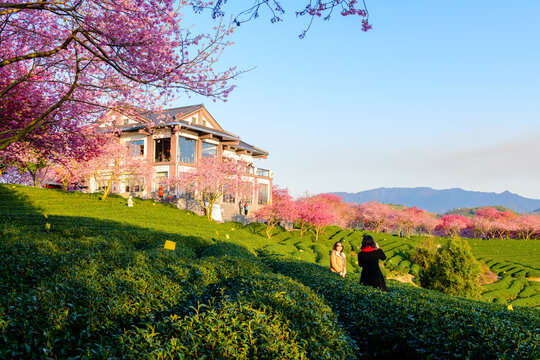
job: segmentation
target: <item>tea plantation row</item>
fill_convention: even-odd
[[[537,278],[540,265],[538,265],[540,242],[536,241],[508,240],[492,240],[485,241],[473,239],[469,241],[474,250],[487,257],[481,259],[489,268],[504,279],[508,276],[509,280],[501,283],[502,288],[507,289],[510,282],[515,278],[523,280],[518,281],[512,290],[501,291],[493,293],[491,284],[483,287],[485,295],[481,296],[485,301],[540,308],[540,283],[536,281],[528,281],[524,278]],[[286,232],[277,230],[273,236],[274,242],[263,247],[266,251],[290,256],[295,259],[310,262],[314,262],[323,266],[329,263],[329,251],[335,241],[342,241],[345,253],[350,257],[347,265],[349,273],[360,273],[361,269],[356,265],[356,255],[360,251],[363,232],[348,229],[342,230],[336,227],[329,227],[317,242],[310,241],[310,237],[299,238],[298,232]],[[401,276],[408,274],[417,276],[421,268],[410,260],[416,245],[423,237],[401,238],[391,234],[377,233],[371,233],[385,252],[387,259],[384,263],[383,273]],[[264,224],[251,224],[247,227],[254,233],[264,235]],[[490,260],[489,247],[492,251],[492,256],[506,260]],[[515,256],[520,256],[522,263],[513,263],[508,260],[517,260]],[[436,238],[437,242],[442,243],[448,239]],[[506,253],[502,253],[500,249],[505,249]],[[508,242],[501,245],[501,241]]]
[[[158,249],[155,240],[132,233],[129,240],[116,235],[74,237],[52,232],[38,231],[34,228],[20,224],[21,233],[3,232],[0,247],[0,358],[242,358],[313,358],[318,359],[353,358],[356,346],[322,298],[308,288],[289,278],[271,272],[248,251],[233,244],[216,244],[193,248],[191,238],[184,242],[178,237],[176,252]]]
[[[112,197],[109,202],[100,202],[98,196],[0,185],[0,358],[192,358],[329,359],[376,358],[512,358],[535,359],[540,357],[540,314],[539,310],[517,307],[511,312],[505,306],[455,298],[391,282],[387,294],[358,285],[359,269],[353,258],[361,239],[361,232],[331,228],[319,242],[298,238],[297,234],[277,231],[276,238],[268,239],[258,235],[264,225],[252,224],[245,228],[237,223],[215,224],[185,211],[136,199],[134,208],[127,208],[123,199]],[[330,245],[339,239],[345,242],[350,264],[348,280],[335,277],[327,268]],[[393,255],[407,253],[400,238],[378,239]],[[176,251],[163,250],[165,239],[176,242]]]

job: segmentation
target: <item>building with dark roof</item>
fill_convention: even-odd
[[[213,156],[233,158],[249,163],[247,175],[254,184],[252,197],[245,199],[238,199],[232,194],[225,195],[220,204],[224,219],[228,220],[234,217],[229,214],[239,214],[239,200],[247,202],[251,211],[270,201],[272,184],[272,174],[270,170],[253,167],[254,159],[267,158],[268,152],[244,141],[237,135],[223,129],[203,105],[201,104],[164,110],[158,113],[143,113],[130,108],[127,112],[111,111],[105,115],[120,135],[120,141],[131,148],[134,156],[145,156],[151,163],[156,172],[153,182],[142,179],[126,179],[116,186],[116,193],[129,194],[142,197],[157,197],[157,189],[162,185],[164,189],[164,198],[176,200],[183,197],[181,191],[168,186],[166,180],[191,169],[203,158]]]

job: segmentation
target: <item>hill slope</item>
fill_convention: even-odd
[[[379,188],[355,193],[339,192],[332,193],[342,197],[345,202],[352,203],[361,203],[374,200],[378,202],[390,204],[396,204],[408,206],[416,206],[427,211],[441,214],[453,209],[462,208],[468,208],[486,206],[502,206],[520,213],[526,213],[534,211],[540,207],[540,200],[534,199],[529,199],[506,191],[499,194],[486,192],[468,191],[457,188],[441,190],[437,190],[427,187],[419,187],[417,188]]]
[[[517,307],[511,312],[504,306],[453,297],[390,282],[386,293],[359,285],[355,266],[346,280],[328,271],[328,248],[338,239],[347,244],[349,252],[362,239],[359,231],[332,229],[317,242],[298,238],[297,233],[279,232],[272,240],[259,236],[265,225],[255,224],[244,227],[236,223],[217,224],[188,212],[173,207],[135,199],[135,208],[126,208],[124,199],[113,197],[103,202],[95,195],[0,185],[0,358],[280,358],[303,359],[404,358],[415,359],[442,358],[538,358],[540,316],[537,310]],[[176,251],[163,250],[165,239],[176,242]],[[392,250],[388,241],[389,252],[402,247],[398,242]]]

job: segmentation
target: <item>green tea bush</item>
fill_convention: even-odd
[[[482,298],[488,300],[496,298],[512,299],[516,298],[526,285],[527,281],[524,279],[514,279],[510,285],[507,289],[502,289],[485,292],[482,294]]]
[[[540,308],[540,293],[527,297],[514,299],[511,303],[514,306],[520,306],[531,307]]]
[[[332,228],[315,243],[308,237],[300,239],[297,233],[278,229],[274,238],[266,239],[263,223],[245,227],[238,223],[216,224],[186,211],[137,199],[133,208],[126,208],[125,199],[114,197],[103,203],[96,195],[0,186],[0,358],[246,358],[348,359],[355,358],[477,358],[481,359],[502,358],[538,359],[539,311],[520,306],[537,306],[535,295],[513,300],[515,311],[508,311],[505,298],[497,298],[504,306],[455,298],[389,281],[389,292],[385,293],[359,285],[353,256],[348,254],[348,279],[341,279],[328,270],[330,246],[337,240],[343,241],[347,252],[360,247],[362,232]],[[407,261],[416,239],[406,240],[384,234],[372,234],[383,248]],[[162,249],[166,239],[176,243],[176,251]],[[529,282],[521,293],[535,284]]]
[[[399,269],[401,273],[406,274],[408,273],[412,265],[412,262],[409,260],[404,260],[400,262],[397,268]]]
[[[530,285],[530,281],[518,295],[519,298],[526,298],[538,294],[536,293],[540,293],[540,287],[532,286]]]
[[[352,281],[334,276],[326,269],[314,264],[308,264],[289,258],[267,254],[260,254],[274,270],[289,276],[316,290],[325,297],[345,328],[356,342],[359,348],[358,358],[389,359],[432,359],[465,358],[483,359],[506,358],[537,359],[540,354],[540,336],[537,330],[540,325],[540,317],[537,312],[522,310],[509,311],[506,307],[453,297],[408,286],[391,287],[387,293],[360,285],[357,278]]]
[[[482,289],[484,293],[496,290],[507,289],[511,284],[511,283],[515,280],[510,277],[503,277],[502,279],[494,283],[482,286]]]
[[[528,270],[527,273],[527,277],[530,278],[540,278],[540,271],[539,269],[536,269],[532,270]]]
[[[243,251],[230,244],[214,244],[204,251],[205,257],[199,261],[183,257],[174,257],[171,252],[156,250],[140,252],[129,248],[112,252],[86,248],[78,253],[65,268],[57,269],[55,274],[27,287],[20,292],[4,292],[0,297],[0,324],[4,341],[0,347],[0,358],[35,357],[95,357],[110,358],[123,357],[152,358],[161,356],[184,357],[222,357],[231,356],[235,358],[272,357],[283,357],[329,359],[354,357],[355,345],[338,323],[335,315],[325,303],[311,290],[285,277],[268,273],[268,268],[248,251]]]
[[[148,359],[165,359],[182,358],[189,359],[218,358],[251,359],[257,358],[268,359],[280,358],[303,359],[308,359],[308,353],[305,347],[305,343],[298,340],[294,331],[289,330],[288,321],[285,317],[255,307],[249,303],[233,302],[224,300],[197,307],[193,315],[182,317],[172,314],[153,325],[149,324],[127,331],[119,337],[120,354],[129,354],[131,358]]]

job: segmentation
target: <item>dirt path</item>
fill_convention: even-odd
[[[388,279],[396,280],[403,283],[407,283],[411,284],[415,286],[419,286],[413,282],[414,276],[415,275],[409,274],[406,275],[400,276],[396,276],[388,275],[387,278]]]

